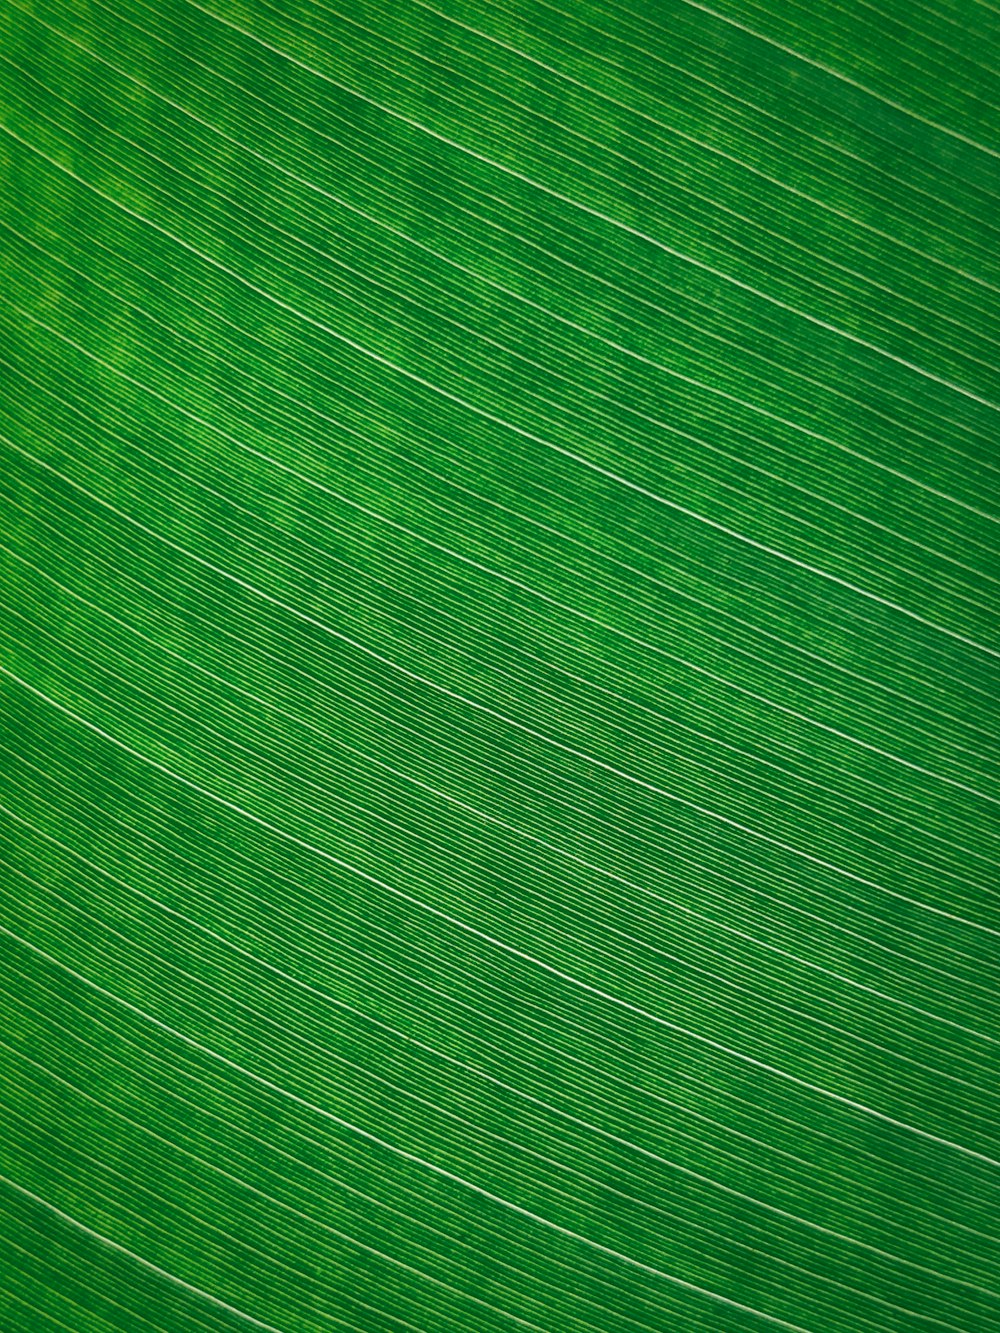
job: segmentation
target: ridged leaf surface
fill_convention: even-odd
[[[999,1325],[997,963],[1000,378],[1000,15],[981,0],[1,0],[0,52],[0,1327],[13,1333],[193,1333],[197,1330],[633,1333],[994,1331]]]

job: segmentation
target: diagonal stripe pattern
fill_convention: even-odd
[[[981,1333],[1000,1325],[998,1079],[1000,531],[1000,16],[987,0],[521,0],[0,0],[0,1327],[13,1333],[606,1332]]]

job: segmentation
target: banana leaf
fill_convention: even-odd
[[[612,1333],[982,1331],[1000,1328],[998,1021],[1000,450],[1000,10],[981,0],[2,0],[0,62],[0,1327],[13,1333],[194,1333],[198,1330]]]

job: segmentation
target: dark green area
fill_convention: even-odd
[[[997,725],[1000,227],[1000,16],[982,0],[730,0],[323,2],[316,0],[1,0],[0,47],[0,1329],[110,1333],[212,1329],[489,1331],[994,1330],[1000,1323],[997,969],[1000,761]]]

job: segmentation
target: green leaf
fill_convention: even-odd
[[[997,1106],[998,624],[1000,19],[986,0],[397,0],[3,0],[0,36],[0,1327],[13,1333],[233,1330],[607,1333],[973,1331],[1000,1327]]]

